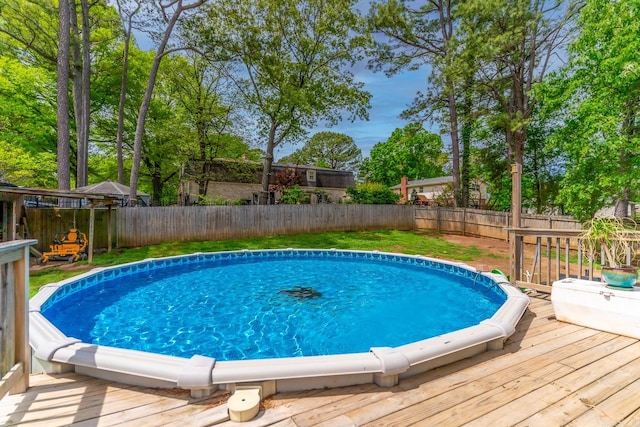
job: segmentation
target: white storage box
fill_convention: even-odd
[[[605,283],[574,279],[566,279],[554,282],[552,286],[551,299],[557,320],[640,339],[640,289],[634,287],[629,290],[620,290],[607,287]]]

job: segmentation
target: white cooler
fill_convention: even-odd
[[[609,288],[604,283],[575,279],[565,279],[552,283],[551,299],[557,320],[640,339],[640,289],[635,287],[630,290],[624,290]]]

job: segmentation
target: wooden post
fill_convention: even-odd
[[[107,243],[107,252],[111,253],[112,247],[112,230],[113,226],[112,221],[112,205],[113,204],[109,203],[107,213],[107,238],[108,242]]]
[[[517,239],[516,236],[515,231],[510,229],[508,231],[509,239],[508,237],[509,243],[509,249],[510,263],[509,276],[512,283],[516,283],[518,278],[516,273],[518,269],[517,265],[518,261]]]
[[[0,325],[2,329],[0,335],[0,351],[2,352],[0,368],[0,399],[7,393],[15,394],[25,392],[29,386],[29,375],[31,368],[31,354],[29,344],[29,324],[28,313],[29,273],[28,268],[29,246],[36,244],[36,240],[17,240],[8,242],[0,242],[0,296],[0,302],[3,306],[0,312]]]
[[[521,183],[522,165],[518,163],[511,165],[512,181],[512,202],[511,206],[512,220],[512,227],[517,229],[521,228]]]
[[[95,220],[95,208],[92,202],[90,206],[90,222],[89,226],[88,259],[88,263],[92,265],[93,257],[94,240]]]
[[[28,262],[30,254],[29,246],[25,246],[22,250],[23,254],[22,258],[14,262],[15,286],[15,323],[16,327],[15,342],[15,360],[23,364],[23,374],[16,384],[10,389],[10,394],[23,393],[29,388],[29,377],[31,369],[31,353],[29,343],[29,324],[28,320],[29,306],[29,299]]]
[[[466,208],[463,208],[463,228],[462,232],[463,236],[466,236]]]

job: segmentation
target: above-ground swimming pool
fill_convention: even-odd
[[[208,392],[220,384],[273,381],[279,391],[373,382],[391,386],[401,378],[490,349],[501,348],[528,305],[528,297],[507,282],[503,276],[480,272],[467,266],[422,257],[373,252],[330,250],[286,250],[222,252],[156,259],[104,269],[96,269],[71,280],[45,286],[31,301],[31,344],[39,364],[47,371],[74,368],[77,372],[142,385],[190,388],[195,394]]]

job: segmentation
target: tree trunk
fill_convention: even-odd
[[[116,141],[118,176],[118,183],[124,184],[123,142],[124,122],[126,96],[128,75],[128,60],[133,21],[133,17],[137,14],[141,6],[139,2],[136,8],[128,17],[126,24],[123,25],[125,31],[125,35],[123,51],[123,60],[120,93],[118,111],[118,120]],[[117,2],[120,14],[124,13],[121,8],[120,2]]]
[[[90,34],[89,9],[88,0],[81,0],[82,22],[82,84],[81,97],[82,109],[81,107],[83,133],[82,134],[82,145],[78,147],[78,187],[80,187],[88,185],[88,162],[89,140],[90,118],[90,81],[91,77]]]
[[[262,191],[259,196],[259,204],[264,205],[268,204],[270,190],[269,189],[271,174],[271,169],[273,162],[273,154],[276,143],[275,138],[277,127],[273,122],[270,130],[266,153],[263,164],[262,183]]]
[[[147,113],[149,109],[155,83],[161,60],[164,55],[164,52],[170,36],[180,14],[182,10],[180,7],[172,17],[168,25],[153,62],[143,100],[139,110],[134,140],[134,146],[133,161],[130,178],[129,206],[136,206],[137,188],[137,183],[139,175],[139,169],[141,160],[142,144]]]
[[[59,190],[70,190],[70,179],[69,142],[70,138],[69,123],[69,73],[70,25],[70,10],[68,0],[61,0],[59,3],[59,46],[57,60],[57,164],[58,186]]]
[[[454,207],[458,205],[457,199],[460,194],[460,152],[459,145],[458,122],[458,118],[457,107],[454,94],[453,89],[448,89],[447,101],[448,105],[450,120],[450,129],[452,148],[452,169],[453,187],[454,195],[453,199]]]
[[[83,68],[82,64],[81,41],[80,43],[81,35],[77,19],[76,0],[70,0],[70,17],[71,31],[73,35],[71,42],[72,68],[71,73],[72,83],[73,105],[75,121],[76,135],[76,180],[75,187],[81,187],[80,181],[82,174],[82,157],[84,138],[84,126],[83,122],[84,118],[82,96],[82,85],[83,81],[82,74]]]
[[[172,32],[179,17],[183,11],[197,7],[204,3],[205,0],[201,0],[188,6],[183,6],[182,0],[177,0],[177,6],[167,26],[153,62],[143,100],[139,110],[134,140],[134,146],[133,161],[130,178],[129,206],[135,206],[137,194],[137,184],[141,159],[142,143],[144,132],[146,117],[150,104],[160,63]]]
[[[462,127],[461,135],[462,137],[462,157],[461,180],[461,184],[460,203],[462,207],[467,208],[469,205],[470,179],[470,166],[471,140],[472,126],[469,121],[469,117],[466,117]]]

